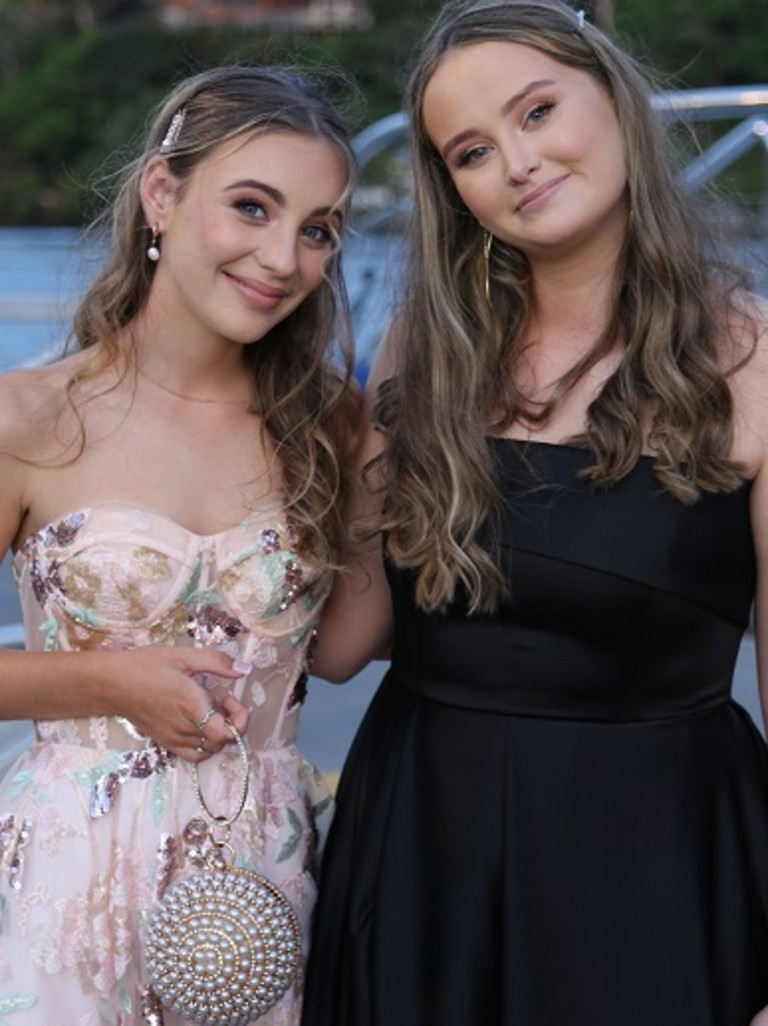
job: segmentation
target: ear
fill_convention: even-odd
[[[141,200],[147,222],[150,226],[157,226],[160,231],[164,230],[168,218],[175,204],[178,187],[178,180],[171,172],[166,159],[160,156],[155,156],[149,161],[142,174],[141,181]]]

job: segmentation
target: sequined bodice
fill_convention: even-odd
[[[279,505],[250,513],[238,526],[213,535],[197,535],[161,513],[118,502],[106,502],[78,510],[30,535],[16,554],[12,564],[21,597],[28,649],[75,651],[133,648],[150,644],[212,646],[253,665],[253,673],[233,689],[243,703],[257,710],[249,728],[251,744],[257,748],[295,736],[295,712],[301,700],[307,648],[330,581],[306,565],[295,553]],[[83,721],[37,722],[38,736],[110,747],[129,747],[133,744],[118,721],[101,717]],[[230,684],[210,678],[200,682],[214,690]]]

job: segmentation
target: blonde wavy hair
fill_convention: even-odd
[[[505,430],[515,421],[544,424],[560,398],[621,339],[627,340],[622,361],[589,409],[586,434],[570,441],[589,447],[596,457],[586,476],[597,486],[611,486],[633,469],[645,445],[651,446],[657,478],[680,502],[693,503],[703,491],[734,490],[742,481],[741,469],[729,458],[732,441],[732,399],[717,347],[738,308],[729,269],[714,262],[715,239],[679,182],[674,154],[651,104],[652,81],[630,56],[559,0],[455,3],[444,8],[418,50],[407,90],[415,184],[415,205],[410,234],[405,308],[399,320],[399,373],[380,390],[377,415],[389,443],[379,465],[387,488],[384,527],[389,555],[396,564],[417,570],[416,602],[426,610],[444,610],[460,591],[472,612],[493,610],[505,588],[486,534],[500,501],[487,436]],[[529,265],[523,253],[495,238],[490,261],[490,304],[484,293],[483,231],[460,197],[445,165],[426,134],[422,113],[424,90],[446,52],[486,40],[523,44],[591,75],[612,98],[627,155],[630,222],[616,274],[612,314],[590,352],[562,377],[549,403],[536,408],[509,382],[532,304]],[[654,415],[649,436],[642,437],[649,411]]]
[[[183,193],[196,166],[219,144],[247,132],[286,131],[327,140],[337,151],[347,172],[347,186],[340,200],[340,213],[345,216],[356,173],[355,157],[341,115],[313,81],[287,68],[232,65],[198,73],[179,84],[157,110],[150,124],[142,154],[119,175],[113,200],[90,229],[98,233],[105,229],[111,241],[103,266],[75,312],[70,348],[86,349],[100,342],[103,354],[88,376],[116,363],[122,354],[117,340],[147,304],[155,265],[145,257],[151,234],[146,222],[140,199],[140,180],[148,161],[162,151]],[[348,303],[342,272],[339,239],[320,285],[302,304],[255,345],[244,349],[244,357],[253,375],[254,408],[280,459],[287,515],[295,531],[299,552],[322,566],[334,565],[343,544],[344,528],[341,513],[345,489],[345,470],[358,404],[352,385],[352,345]],[[70,397],[78,382],[70,381]]]

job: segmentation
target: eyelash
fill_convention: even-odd
[[[535,105],[528,113],[525,117],[523,123],[527,124],[534,120],[534,124],[540,123],[556,105],[552,102],[542,102]]]
[[[264,220],[268,218],[268,213],[263,203],[254,199],[242,199],[234,202],[233,206],[240,213],[252,220]],[[330,245],[333,241],[334,235],[330,228],[323,225],[308,225],[302,229],[302,234],[313,243],[324,246]],[[321,237],[317,238],[318,232]]]
[[[325,246],[331,244],[334,237],[332,231],[328,228],[322,225],[309,225],[302,230],[305,235],[313,242]],[[308,233],[320,233],[323,238],[311,237]]]
[[[263,204],[257,200],[251,199],[241,199],[234,202],[234,209],[250,218],[259,217],[266,217],[267,212]],[[258,215],[253,212],[257,210],[260,212]]]
[[[476,146],[460,154],[456,164],[459,169],[464,168],[476,160],[481,158],[488,151],[489,147],[485,146]]]

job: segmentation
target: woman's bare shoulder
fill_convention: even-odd
[[[41,366],[15,369],[0,375],[0,449],[4,454],[24,459],[34,458],[42,443],[50,434],[51,425],[66,406],[69,385],[82,371],[86,364],[85,354],[79,353],[56,362]]]

